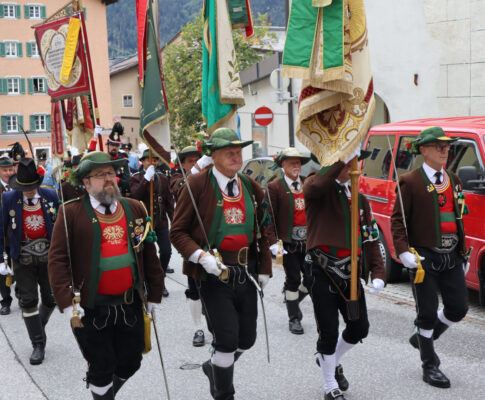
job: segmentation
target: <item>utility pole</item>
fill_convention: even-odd
[[[289,146],[294,148],[295,144],[294,123],[293,105],[292,94],[292,80],[290,77],[288,89],[290,97],[290,101],[288,103],[288,113],[289,135]],[[285,17],[286,35],[288,28],[288,23],[290,7],[290,0],[285,0]]]

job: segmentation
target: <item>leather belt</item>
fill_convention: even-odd
[[[99,306],[108,305],[133,304],[134,300],[134,293],[135,291],[132,287],[123,293],[115,295],[108,295],[97,293],[95,300],[95,305]]]
[[[20,249],[20,256],[43,256],[47,254],[50,246],[49,240],[45,238],[39,238],[32,240],[26,241],[22,241]]]
[[[458,244],[459,240],[458,235],[455,233],[444,233],[441,237],[441,245],[439,248],[435,247],[432,248],[432,250],[438,253],[443,254],[450,253],[454,251]]]
[[[224,265],[232,265],[234,266],[239,265],[243,266],[248,264],[249,247],[244,247],[236,251],[230,251],[218,250],[222,257]]]

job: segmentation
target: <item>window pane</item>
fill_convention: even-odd
[[[43,78],[33,78],[32,83],[33,81],[33,85],[34,93],[45,93],[45,89],[44,80]]]
[[[7,132],[17,132],[18,130],[18,117],[15,115],[10,115],[8,116],[7,117]]]
[[[10,42],[5,42],[6,54],[6,56],[12,56],[16,57],[17,55],[17,44],[18,43],[9,41]]]
[[[30,18],[40,18],[40,6],[30,6]]]
[[[4,17],[9,18],[15,18],[15,6],[13,5],[4,5]]]
[[[19,92],[19,79],[17,78],[9,78],[7,79],[7,83],[8,93],[11,94],[18,94]]]
[[[468,180],[483,180],[484,176],[484,170],[476,143],[474,140],[460,140],[453,144],[450,150],[448,161],[448,168],[457,174],[463,180],[464,189],[470,190],[476,187],[476,183],[469,183]]]
[[[35,116],[35,127],[36,131],[45,131],[46,129],[46,119],[45,115],[39,115]]]
[[[390,151],[389,150],[389,141],[393,147],[395,140],[395,135],[370,135],[367,145],[366,150],[371,152],[371,155],[363,161],[362,173],[366,176],[381,179],[388,179],[392,160]]]
[[[416,136],[403,136],[400,138],[398,151],[396,155],[396,163],[397,171],[400,176],[405,173],[413,170],[422,166],[423,158],[421,154],[417,154],[411,153],[410,147],[412,142],[416,139]],[[393,180],[396,180],[395,174],[394,172]]]
[[[36,42],[31,42],[32,56],[39,56],[39,54],[37,44]]]
[[[133,97],[130,95],[124,95],[123,98],[123,107],[133,107]]]

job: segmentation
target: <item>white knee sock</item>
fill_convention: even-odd
[[[338,366],[341,358],[345,353],[353,347],[356,345],[352,344],[345,341],[342,335],[342,333],[340,333],[338,340],[337,347],[336,345],[335,358],[336,366]]]
[[[299,295],[298,291],[292,291],[286,290],[285,292],[285,296],[286,300],[291,301],[299,300],[298,299]]]
[[[438,313],[437,316],[440,321],[444,324],[448,326],[450,326],[454,324],[455,323],[449,320],[448,320],[444,314],[444,312],[442,308]]]
[[[301,283],[298,288],[298,290],[304,293],[308,293],[308,289],[303,285],[305,284]]]
[[[318,358],[323,377],[324,381],[324,390],[326,394],[333,390],[338,388],[338,384],[335,378],[335,367],[336,369],[335,353],[330,355],[325,354],[317,353],[317,358]]]
[[[227,353],[225,352],[215,351],[211,359],[212,364],[218,366],[218,367],[227,368],[234,364],[234,352]]]
[[[196,300],[188,299],[189,304],[189,308],[194,324],[196,327],[196,329],[202,329],[201,314],[202,316],[202,304],[200,299]]]
[[[89,385],[89,389],[94,393],[100,396],[103,396],[113,385],[112,381],[111,383],[105,386],[101,387],[90,384]]]
[[[417,330],[418,334],[426,338],[430,339],[432,337],[433,333],[433,329],[427,330],[429,329],[424,329],[418,328]]]

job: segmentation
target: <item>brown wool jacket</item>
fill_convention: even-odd
[[[270,245],[275,244],[279,238],[283,241],[291,243],[291,230],[293,226],[293,221],[291,220],[290,199],[291,192],[287,185],[283,185],[282,180],[283,178],[278,178],[271,181],[268,185],[268,189],[266,195],[266,200],[272,202],[268,210],[270,216],[272,220],[271,224],[268,228],[268,237]],[[304,182],[303,178],[301,177],[302,182]],[[273,213],[274,215],[274,224],[273,221]],[[276,231],[275,232],[275,226],[276,224]]]
[[[206,246],[204,235],[200,226],[190,197],[187,188],[187,184],[184,184],[180,192],[173,222],[170,232],[170,241],[177,250],[186,260],[197,250]],[[203,222],[205,232],[209,234],[214,218],[217,201],[215,191],[210,180],[209,173],[209,169],[198,174],[188,176],[188,181],[197,205],[201,217]],[[272,264],[272,260],[267,237],[267,228],[261,225],[261,237],[258,241],[260,250],[260,258],[258,266],[258,274],[264,274],[271,275]],[[261,188],[253,179],[249,178],[252,186],[252,191],[257,203],[257,220],[261,221],[265,212],[262,206],[263,198],[263,193]],[[200,275],[202,271],[201,265],[188,262],[184,264],[183,273],[196,279],[200,279]]]
[[[184,183],[184,179],[183,174],[179,171],[175,171],[177,172],[173,172],[170,178],[170,190],[175,200],[176,202],[177,200],[179,195],[182,187]],[[187,175],[190,175],[190,171],[189,173],[186,172]]]
[[[154,222],[156,227],[168,228],[168,219],[173,220],[174,210],[174,200],[169,188],[169,180],[165,175],[157,172],[153,180],[154,212]],[[130,197],[143,202],[147,208],[148,212],[150,207],[150,182],[144,178],[144,172],[141,171],[131,176],[129,183],[130,189]]]
[[[94,243],[94,229],[81,199],[65,205],[65,213],[68,229],[69,245],[71,253],[72,269],[75,286],[81,287],[81,307],[87,307],[88,297],[90,287],[91,257],[100,255],[100,243]],[[64,206],[60,205],[58,217],[54,226],[48,258],[48,270],[50,283],[56,301],[61,311],[71,305],[73,296],[70,288],[71,284],[64,219]],[[146,284],[146,301],[160,303],[164,284],[164,275],[156,251],[155,245],[145,241],[142,245],[142,251],[138,252],[135,251],[140,285],[137,289],[141,296],[143,296],[142,283]],[[144,208],[138,201],[127,198],[135,226],[138,219],[145,221],[146,215]]]
[[[391,218],[391,229],[395,250],[397,255],[409,250],[409,247],[437,247],[439,239],[441,235],[439,225],[440,221],[435,218],[435,211],[439,212],[437,202],[434,201],[435,190],[429,190],[432,186],[430,182],[423,177],[424,172],[421,167],[401,176],[399,181],[406,219],[408,238],[404,227],[400,203],[397,196],[394,206],[393,212]],[[456,195],[462,191],[462,184],[458,176],[447,171],[454,184],[453,189]],[[462,229],[458,229],[460,241],[459,247],[462,252],[465,248],[465,242]],[[457,223],[462,225],[462,219]]]
[[[61,183],[61,185],[63,194],[63,198],[64,202],[74,199],[83,195],[87,193],[84,187],[82,186],[74,186],[69,182],[65,181]]]
[[[307,250],[323,245],[333,247],[342,248],[346,248],[345,231],[345,222],[344,212],[337,187],[335,185],[335,181],[345,164],[340,161],[330,166],[325,174],[313,173],[308,176],[303,186],[306,207],[307,227]],[[362,248],[368,268],[372,275],[372,279],[379,278],[385,281],[385,271],[377,240],[363,244],[363,250]],[[366,225],[371,227],[372,215],[369,203],[365,196],[360,195],[364,212]]]

